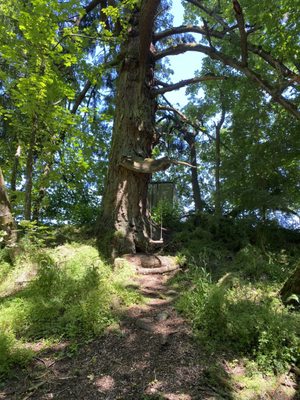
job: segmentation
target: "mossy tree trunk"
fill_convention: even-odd
[[[288,279],[285,283],[280,292],[280,295],[284,303],[287,303],[294,304],[300,307],[300,265]]]
[[[120,66],[117,86],[116,105],[112,142],[106,186],[102,204],[102,212],[98,227],[99,235],[99,243],[103,242],[103,238],[111,237],[108,244],[113,258],[120,254],[147,250],[149,242],[149,228],[147,204],[147,191],[151,173],[140,167],[140,172],[126,167],[126,163],[142,160],[150,159],[155,135],[155,119],[156,103],[155,99],[151,94],[151,87],[153,83],[154,56],[151,50],[152,33],[155,13],[159,2],[158,0],[143,0],[140,9],[136,9],[131,19],[131,25],[126,42],[123,44],[121,52],[124,56]]]

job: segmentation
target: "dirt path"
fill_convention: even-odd
[[[119,330],[109,332],[103,337],[85,346],[75,357],[62,359],[53,363],[50,357],[45,356],[37,361],[39,368],[33,367],[32,373],[21,379],[15,387],[11,387],[4,391],[0,399],[23,400],[46,400],[50,399],[65,400],[121,399],[128,400],[164,399],[173,400],[210,399],[218,399],[214,392],[205,386],[203,382],[203,365],[207,364],[207,360],[203,360],[203,356],[192,340],[190,329],[184,320],[177,314],[172,305],[176,293],[166,286],[168,275],[139,276],[138,281],[141,293],[147,297],[147,304],[132,307],[126,310],[121,322]]]

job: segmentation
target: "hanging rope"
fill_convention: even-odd
[[[163,221],[162,214],[162,206],[161,209],[161,214],[160,238],[159,240],[154,240],[153,237],[153,230],[152,223],[153,225],[152,214],[152,194],[151,192],[150,201],[150,243],[156,244],[160,244],[163,243],[163,234],[162,219]]]

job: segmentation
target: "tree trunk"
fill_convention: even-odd
[[[12,215],[10,202],[8,196],[5,186],[4,179],[1,168],[0,169],[0,231],[3,231],[4,233],[3,241],[5,245],[12,247],[16,244],[17,236],[15,223],[14,219]],[[0,238],[1,240],[1,235]]]
[[[25,177],[26,181],[25,182],[25,194],[24,215],[24,219],[30,221],[31,219],[32,197],[33,175],[34,152],[35,142],[36,136],[35,127],[34,125],[31,133],[29,147],[27,157]]]
[[[47,192],[48,181],[52,166],[53,162],[50,163],[46,163],[45,167],[44,165],[44,170],[42,175],[41,178],[40,186],[38,195],[34,202],[32,217],[33,221],[39,222],[41,210],[42,208],[42,204]]]
[[[17,178],[19,166],[19,160],[21,153],[21,147],[19,144],[16,150],[13,166],[11,175],[10,186],[11,191],[10,202],[13,207],[16,200],[16,194]]]
[[[222,213],[221,199],[220,186],[220,167],[221,163],[220,148],[220,130],[219,126],[217,126],[215,132],[216,132],[215,151],[215,216],[220,217]]]
[[[154,55],[150,48],[155,11],[159,2],[158,0],[144,0],[140,10],[135,10],[131,19],[131,25],[127,40],[122,47],[121,54],[125,55],[120,67],[117,86],[116,105],[112,142],[106,186],[102,204],[102,213],[98,228],[100,244],[104,237],[110,242],[105,244],[110,248],[112,257],[126,253],[134,253],[138,251],[147,251],[149,243],[149,229],[147,199],[147,191],[151,173],[137,172],[127,167],[123,160],[147,159],[151,157],[152,147],[155,133],[154,124],[155,120],[156,102],[150,92],[153,81]]]
[[[190,150],[190,159],[191,165],[195,168],[191,168],[191,179],[193,195],[195,207],[195,211],[198,212],[202,212],[205,204],[201,197],[200,187],[198,179],[197,159],[196,144],[196,137],[197,133],[195,132],[186,132],[184,136],[185,141],[188,143]]]
[[[280,292],[280,295],[284,303],[289,304],[293,304],[298,307],[300,306],[300,267],[298,267],[285,283]]]
[[[216,134],[215,141],[215,217],[220,218],[222,214],[221,190],[220,176],[221,160],[221,129],[224,123],[225,119],[225,114],[226,114],[224,105],[222,103],[222,110],[221,117],[218,123],[215,127],[215,136]],[[220,93],[220,97],[222,98],[223,97],[222,93]]]

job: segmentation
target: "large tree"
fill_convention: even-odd
[[[281,58],[282,41],[273,45],[280,47],[274,51],[274,56],[269,50],[271,42],[265,41],[269,49],[264,49],[257,32],[271,30],[275,26],[258,27],[255,16],[249,6],[249,19],[238,1],[224,1],[221,8],[207,6],[205,2],[190,0],[186,2],[197,17],[194,22],[202,21],[204,25],[184,25],[154,32],[155,17],[160,1],[142,0],[131,12],[126,37],[121,47],[120,62],[113,135],[106,189],[103,201],[103,210],[100,223],[100,236],[108,232],[112,233],[113,256],[119,253],[132,252],[150,249],[147,207],[147,187],[152,173],[166,168],[174,161],[167,158],[156,160],[151,158],[152,150],[156,140],[155,124],[156,96],[189,84],[201,81],[222,78],[212,74],[183,81],[172,85],[154,79],[153,74],[155,63],[165,57],[191,51],[201,52],[231,68],[239,74],[243,74],[294,117],[300,120],[300,115],[296,105],[299,98],[286,95],[288,89],[293,90],[299,78],[297,68],[289,53],[285,65]],[[191,33],[197,33],[202,35],[198,44],[192,36],[183,36]],[[222,11],[226,11],[227,19],[222,16]],[[260,15],[260,23],[267,20]],[[184,40],[174,40],[180,35]]]

